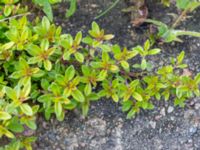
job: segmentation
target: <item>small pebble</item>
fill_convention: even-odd
[[[172,113],[174,111],[174,107],[170,106],[169,106],[167,110],[168,113]]]
[[[173,121],[175,120],[175,117],[171,116],[173,117],[169,118]]]
[[[160,112],[161,115],[164,116],[166,115],[165,110],[165,108],[162,108]]]
[[[156,122],[154,121],[150,121],[149,123],[152,128],[155,129],[156,127]]]
[[[198,110],[200,109],[200,103],[196,103],[195,105],[195,109]]]
[[[190,139],[189,138],[188,143],[192,143],[193,141],[194,140]]]
[[[189,130],[190,134],[192,135],[196,133],[197,132],[197,128],[195,127],[191,127]]]

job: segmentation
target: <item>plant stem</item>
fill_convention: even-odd
[[[94,18],[95,20],[98,19],[106,14],[119,3],[120,0],[116,0],[111,6],[104,11]]]
[[[181,15],[180,15],[172,26],[172,28],[175,28],[181,21],[184,16],[186,16],[186,15],[188,11],[188,9],[184,9],[186,10],[182,11]]]
[[[27,13],[21,14],[13,16],[6,18],[0,20],[0,22],[3,22],[7,20],[12,19],[23,16],[26,16],[32,14],[29,12]]]
[[[177,30],[176,32],[178,36],[183,35],[193,36],[196,37],[200,37],[200,33],[198,32],[191,31]]]

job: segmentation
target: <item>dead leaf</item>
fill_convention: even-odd
[[[148,7],[147,9],[146,5],[144,5],[138,9],[138,17],[133,20],[132,19],[133,26],[141,26],[139,25],[143,24],[146,19],[148,15]]]
[[[131,21],[132,25],[137,27],[144,23],[144,22],[146,19],[148,15],[148,9],[144,1],[145,0],[130,0],[130,2],[131,6],[125,9],[122,10],[125,12],[130,12],[131,14]]]
[[[183,69],[182,77],[183,76],[192,76],[192,72],[188,69]]]

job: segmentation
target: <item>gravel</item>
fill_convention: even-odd
[[[166,102],[162,101],[155,101],[155,109],[151,111],[142,111],[135,119],[127,120],[126,118],[126,114],[122,113],[119,105],[110,100],[104,99],[93,104],[89,112],[89,116],[84,119],[78,113],[70,112],[68,114],[63,122],[59,122],[54,119],[46,123],[43,118],[38,119],[39,124],[37,132],[38,140],[35,145],[35,149],[40,150],[200,150],[200,98],[189,99],[185,108],[174,107],[172,99]],[[131,47],[139,43],[141,44],[146,38],[143,26],[137,30],[131,27],[128,21],[129,16],[124,15],[120,11],[126,4],[121,0],[117,8],[114,8],[110,14],[107,14],[108,18],[104,17],[98,21],[109,33],[116,33],[116,39],[113,41]],[[184,38],[184,43],[176,43],[159,45],[163,50],[159,56],[151,57],[151,62],[157,67],[168,64],[170,56],[174,57],[183,49],[186,53],[186,58],[184,61],[189,65],[189,70],[193,75],[200,71],[200,57],[199,53],[200,45],[200,39],[188,37]],[[84,30],[85,32],[92,20],[90,16],[96,14],[100,7],[106,7],[110,4],[111,0],[107,1],[103,0],[89,0],[81,2],[79,10],[72,19],[64,22],[59,22],[63,18],[59,16],[55,19],[66,28],[65,31]],[[154,7],[154,1],[150,0],[148,2],[150,16],[154,18],[162,18],[165,22],[170,22],[169,16],[163,17],[166,13],[168,9],[164,8],[160,5]],[[200,10],[197,10],[192,18],[187,21],[181,26],[182,28],[187,27],[192,30],[200,31]],[[91,9],[94,13],[88,12],[86,5],[89,3],[96,7]]]
[[[174,107],[170,106],[169,106],[167,110],[167,113],[172,113],[174,111]]]

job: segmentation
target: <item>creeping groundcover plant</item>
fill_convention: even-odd
[[[183,107],[186,100],[192,97],[200,95],[199,89],[200,75],[192,76],[187,75],[181,72],[188,66],[184,62],[184,52],[182,52],[175,58],[173,58],[170,64],[153,69],[148,58],[153,55],[159,54],[161,50],[157,48],[151,48],[151,44],[148,39],[143,46],[138,46],[131,48],[121,47],[118,45],[111,45],[109,41],[114,37],[112,34],[106,34],[94,21],[87,37],[83,37],[80,31],[74,37],[69,34],[61,34],[61,27],[57,27],[48,20],[47,17],[43,17],[41,22],[37,20],[30,22],[25,16],[18,19],[14,18],[1,22],[0,51],[0,139],[7,138],[12,139],[9,145],[6,146],[2,149],[13,150],[17,150],[22,148],[31,149],[31,143],[35,141],[36,137],[26,137],[23,133],[27,130],[36,130],[37,126],[36,121],[38,113],[42,113],[48,121],[51,116],[55,115],[59,122],[63,120],[67,112],[74,109],[78,109],[82,111],[82,115],[86,116],[92,102],[106,98],[122,105],[122,111],[127,112],[127,118],[132,118],[143,109],[154,109],[153,100],[174,98],[174,104]],[[141,60],[139,64],[134,64],[133,59]]]

